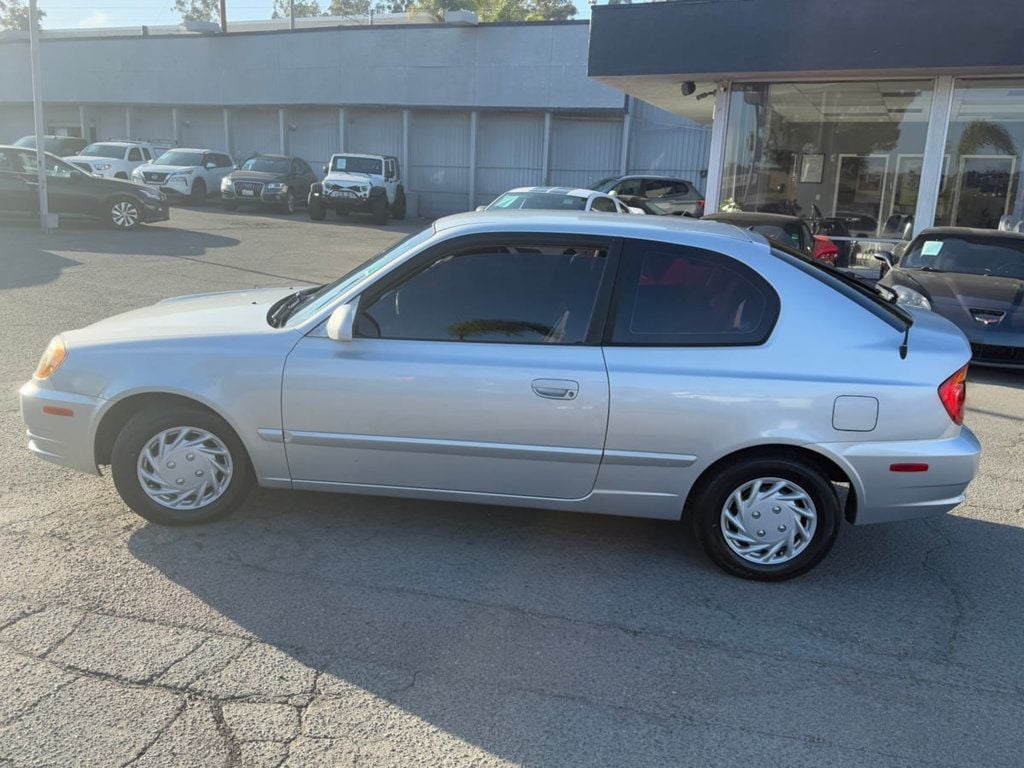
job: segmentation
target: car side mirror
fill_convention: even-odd
[[[327,336],[331,339],[338,342],[349,342],[353,340],[354,325],[358,304],[358,298],[340,306],[333,311],[327,323]]]
[[[477,207],[476,205],[475,211],[478,212],[484,211],[486,210],[486,206],[482,205],[478,205]]]
[[[875,259],[883,263],[886,268],[892,268],[894,265],[894,257],[892,252],[888,251],[878,251],[873,254]]]
[[[328,166],[323,164],[322,169],[322,173],[325,177],[328,173]]]

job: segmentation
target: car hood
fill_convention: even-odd
[[[933,310],[954,322],[973,340],[980,340],[993,334],[1002,335],[1009,333],[1024,334],[1024,280],[1006,277],[943,272],[926,272],[919,270],[899,270],[892,282],[905,285],[922,293],[931,301]]]
[[[374,177],[368,174],[341,172],[331,172],[324,178],[324,183],[331,182],[345,184],[367,184],[372,185],[374,181]]]
[[[144,172],[169,173],[178,173],[190,170],[195,170],[198,166],[178,166],[149,164],[144,164],[136,168],[137,171]]]
[[[86,162],[90,164],[97,163],[110,163],[123,162],[123,158],[110,158],[98,156],[93,156],[75,155],[61,158],[67,162]]]
[[[287,174],[279,174],[275,173],[246,170],[237,170],[229,174],[228,178],[232,181],[254,181],[265,182],[281,180],[287,177]]]
[[[109,342],[239,335],[281,332],[267,324],[266,317],[270,305],[302,286],[289,286],[189,295],[167,299],[152,305],[110,317],[88,326],[63,334],[69,348]]]

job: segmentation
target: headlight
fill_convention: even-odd
[[[137,170],[132,172],[132,176],[131,177],[133,181],[143,181],[144,179],[143,173]]]
[[[891,287],[896,296],[897,303],[907,306],[931,310],[931,303],[924,295],[917,291],[902,285],[896,285]]]
[[[96,170],[108,170],[112,167],[110,163],[104,163],[102,164],[98,164],[92,167]]]
[[[273,192],[280,192],[286,189],[287,185],[283,183],[279,182],[271,182],[266,185],[266,190]]]
[[[228,178],[224,178],[221,182],[221,187],[222,191],[230,191],[232,187],[232,181]]]
[[[52,339],[41,357],[36,370],[33,374],[34,378],[42,380],[47,379],[58,369],[67,356],[67,352],[62,337],[58,335]]]
[[[172,176],[168,179],[168,183],[178,183],[187,185],[188,181],[187,176],[182,174],[177,174]]]
[[[161,201],[166,197],[160,192],[146,187],[142,187],[137,191],[140,195],[149,199],[157,201]]]

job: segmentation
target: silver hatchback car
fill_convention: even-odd
[[[301,290],[267,289],[178,297],[59,335],[51,343],[20,399],[31,451],[44,458],[88,473],[110,464],[115,487],[130,508],[152,522],[167,524],[198,523],[221,517],[242,504],[251,486],[390,495],[670,519],[686,518],[713,561],[730,573],[754,579],[786,579],[812,568],[831,548],[843,518],[860,525],[944,513],[958,505],[977,470],[980,444],[962,423],[969,346],[960,331],[935,313],[903,309],[823,268],[730,225],[668,217],[629,217],[603,214],[486,212],[444,218],[330,284]]]

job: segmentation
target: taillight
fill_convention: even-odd
[[[963,423],[965,404],[968,365],[965,365],[941,384],[938,389],[938,396],[950,417],[958,426]]]

